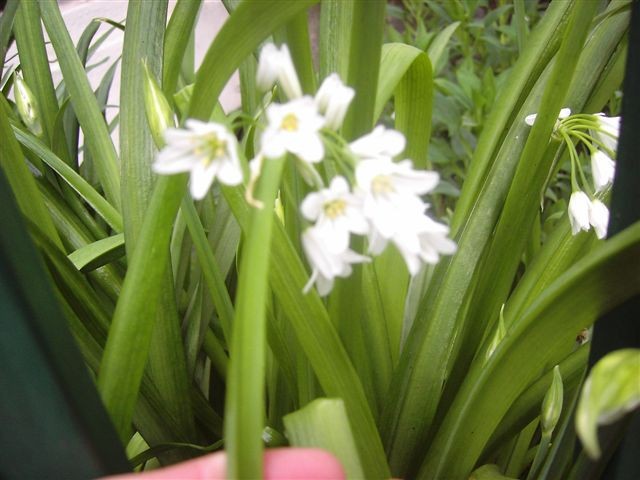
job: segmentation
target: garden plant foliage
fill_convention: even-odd
[[[619,112],[631,2],[433,0],[396,2],[348,0],[224,0],[229,17],[195,69],[193,35],[202,1],[179,0],[169,17],[166,0],[130,1],[125,21],[94,19],[74,45],[55,1],[9,1],[0,21],[0,52],[3,63],[0,102],[0,164],[50,274],[51,284],[107,411],[135,469],[148,469],[223,448],[228,452],[228,478],[260,478],[263,448],[282,445],[323,447],[338,456],[349,478],[574,478],[573,445],[584,445],[585,453],[603,462],[596,427],[616,420],[638,407],[638,351],[625,350],[595,369],[585,386],[590,327],[599,316],[640,292],[640,224],[606,239],[620,119]],[[124,46],[94,92],[88,80],[96,48],[116,29],[124,29]],[[223,87],[237,69],[240,75],[242,107],[226,113],[218,102]],[[121,92],[117,117],[106,121],[107,99],[117,64],[121,66]],[[54,84],[48,54],[59,64],[63,79]],[[17,55],[6,54],[14,39]],[[119,128],[119,146],[110,134]],[[607,389],[603,370],[614,383]]]

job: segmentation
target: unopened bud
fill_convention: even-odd
[[[19,114],[23,122],[31,132],[38,136],[42,134],[42,129],[37,101],[30,89],[20,74],[16,72],[14,75],[14,83],[15,87],[14,92],[16,102]]]
[[[143,61],[143,66],[145,75],[144,86],[144,94],[145,110],[150,131],[157,147],[160,148],[164,146],[164,131],[168,128],[175,127],[175,117],[169,103],[153,75],[149,70],[147,63]]]
[[[541,418],[541,427],[543,436],[550,437],[558,422],[562,410],[563,400],[563,384],[559,366],[555,365],[553,372],[553,376],[552,383],[544,398],[542,405]]]

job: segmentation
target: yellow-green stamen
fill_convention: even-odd
[[[330,219],[334,219],[344,214],[347,206],[345,201],[341,199],[338,199],[325,203],[323,207],[325,215]]]
[[[283,118],[281,125],[281,129],[283,130],[290,131],[294,131],[298,130],[298,120],[297,118],[294,114],[290,113]]]
[[[393,184],[390,177],[385,175],[377,175],[372,181],[372,190],[374,194],[381,194],[390,193],[395,191]]]

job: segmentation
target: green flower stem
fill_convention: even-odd
[[[230,478],[249,479],[262,477],[262,441],[261,434],[264,427],[264,401],[266,346],[266,316],[268,288],[269,252],[274,217],[273,208],[285,162],[285,158],[265,161],[255,195],[258,201],[262,202],[264,208],[251,210],[246,240],[242,252],[236,306],[230,350],[229,372],[227,385],[225,425],[225,445],[228,453],[227,474]]]

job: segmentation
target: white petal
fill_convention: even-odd
[[[537,114],[530,114],[525,117],[525,123],[530,126],[533,126],[537,117]]]
[[[283,156],[287,151],[285,143],[283,137],[280,133],[271,131],[266,129],[261,138],[261,149],[265,157],[270,158],[279,158]]]
[[[243,175],[242,170],[239,164],[235,164],[229,159],[225,159],[224,161],[220,160],[215,160],[220,161],[220,165],[218,170],[217,177],[219,182],[226,185],[231,186],[239,185],[243,180]]]
[[[214,163],[205,168],[201,163],[196,165],[191,172],[190,183],[189,182],[191,196],[197,200],[201,200],[206,195],[214,180],[216,175],[218,166]]]
[[[323,199],[323,195],[317,192],[312,192],[306,196],[300,206],[300,210],[302,214],[307,220],[312,221],[316,221],[322,212],[324,200]]]
[[[562,108],[559,113],[558,118],[559,120],[564,119],[571,115],[571,109],[569,108]]]
[[[572,234],[575,235],[582,230],[587,231],[591,228],[589,222],[591,203],[588,196],[583,191],[577,191],[571,194],[568,209],[569,218],[572,229]]]
[[[158,159],[153,163],[152,168],[155,173],[162,174],[175,174],[190,171],[196,163],[192,157],[180,157],[169,160],[165,160],[158,156]]]
[[[610,157],[598,149],[591,157],[591,165],[594,184],[596,192],[603,190],[607,185],[613,181],[615,170],[615,163]]]
[[[603,239],[606,235],[609,221],[609,211],[605,205],[601,201],[596,199],[591,202],[589,212],[589,223],[593,226],[597,236],[599,239]]]
[[[316,163],[322,160],[324,156],[324,146],[321,140],[317,134],[307,134],[303,135],[298,135],[292,143],[288,146],[288,150],[298,156],[301,160],[312,163]]]

